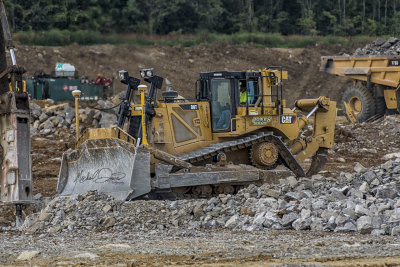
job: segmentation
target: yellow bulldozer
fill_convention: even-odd
[[[293,109],[288,108],[283,97],[283,80],[288,79],[288,73],[280,67],[269,67],[258,71],[221,71],[200,73],[200,78],[196,81],[195,98],[191,100],[180,97],[178,93],[169,88],[158,95],[163,83],[163,78],[154,74],[154,69],[141,70],[142,79],[150,85],[140,85],[141,80],[131,76],[125,71],[120,71],[119,76],[122,83],[126,84],[126,92],[119,109],[117,125],[109,128],[88,129],[79,137],[75,150],[64,153],[61,165],[57,189],[60,194],[65,196],[84,193],[90,190],[95,190],[109,194],[118,199],[128,200],[162,194],[166,195],[203,197],[223,193],[234,193],[242,187],[251,183],[259,183],[276,178],[279,172],[275,167],[283,165],[286,172],[290,171],[298,177],[313,175],[323,167],[327,159],[327,150],[333,146],[336,111],[336,103],[325,97],[297,100]],[[304,170],[301,164],[307,158],[312,158],[308,171]],[[313,124],[312,130],[304,126]],[[134,103],[135,98],[140,98],[139,103]]]

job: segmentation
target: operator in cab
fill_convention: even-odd
[[[243,82],[240,82],[240,105],[246,105],[247,97],[247,92],[246,85],[245,81],[241,81]]]

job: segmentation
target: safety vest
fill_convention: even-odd
[[[241,92],[240,95],[240,103],[246,103],[247,99],[247,91],[243,91],[245,92]]]

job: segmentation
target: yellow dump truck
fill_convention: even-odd
[[[400,56],[324,56],[321,59],[321,71],[353,79],[353,85],[348,88],[344,93],[341,101],[347,118],[351,122],[362,122],[376,119],[386,114],[398,113],[400,106],[400,93],[399,89],[400,83]]]

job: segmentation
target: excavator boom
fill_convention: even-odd
[[[30,153],[30,118],[29,97],[26,92],[22,78],[25,69],[17,65],[12,40],[3,1],[0,1],[0,15],[1,19],[0,36],[0,48],[3,52],[0,55],[0,131],[1,135],[0,144],[0,162],[1,166],[0,183],[0,204],[16,204],[16,210],[17,226],[21,225],[22,221],[22,203],[32,203],[33,188],[32,187],[32,165]],[[8,67],[6,58],[5,47],[10,51],[12,66]]]

